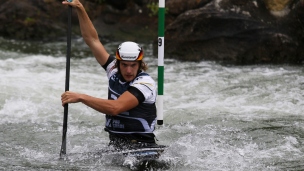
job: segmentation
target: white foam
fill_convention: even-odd
[[[164,155],[162,159],[172,162],[172,170],[224,170],[263,170],[272,169],[277,170],[276,166],[268,165],[274,162],[273,156],[282,160],[291,156],[296,161],[303,153],[299,147],[300,142],[295,135],[283,136],[273,133],[280,126],[292,126],[298,129],[303,129],[301,122],[296,120],[284,123],[271,122],[272,119],[301,118],[304,109],[302,93],[304,76],[301,67],[275,66],[224,66],[211,62],[180,62],[173,60],[165,60],[164,107],[164,126],[155,131],[160,144],[166,143],[170,145],[169,149]],[[0,96],[0,124],[11,123],[21,125],[27,123],[53,123],[52,128],[55,135],[49,140],[60,139],[62,128],[63,109],[61,105],[60,96],[64,91],[65,75],[65,58],[40,55],[29,55],[24,57],[8,57],[0,60],[0,71],[1,75],[0,84],[1,89]],[[97,112],[80,103],[69,105],[68,147],[71,152],[85,152],[97,148],[106,146],[108,138],[106,133],[102,129],[104,125],[104,115]],[[70,90],[85,93],[103,98],[107,98],[107,79],[105,73],[94,58],[71,59],[71,71]],[[54,154],[43,153],[30,147],[26,147],[20,154],[26,158],[30,158],[33,154],[38,157],[50,159]],[[153,64],[149,71],[152,77],[157,78],[155,58],[146,58]],[[278,124],[271,129],[274,123]],[[110,170],[114,167],[109,164]],[[292,152],[298,155],[292,156]],[[104,158],[101,162],[107,162]]]

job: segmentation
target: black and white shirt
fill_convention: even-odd
[[[153,132],[155,128],[156,118],[156,108],[155,103],[157,94],[156,93],[156,84],[154,80],[147,73],[143,72],[139,72],[135,79],[130,82],[125,82],[123,78],[119,73],[117,68],[115,68],[116,59],[112,56],[110,56],[108,62],[103,66],[106,70],[109,81],[108,95],[108,99],[116,100],[118,97],[126,91],[128,91],[134,95],[139,101],[139,105],[132,109],[128,111],[123,112],[115,116],[106,115],[106,130],[110,133],[115,134],[119,134],[130,135],[134,140],[134,136],[139,142],[141,139],[145,139],[143,141],[150,139],[154,141],[154,136]]]

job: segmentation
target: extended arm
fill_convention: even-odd
[[[117,100],[109,100],[93,97],[85,94],[81,94],[73,92],[68,91],[64,93],[63,93],[61,97],[62,97],[62,105],[66,104],[67,103],[74,103],[81,102],[86,105],[102,113],[112,115],[116,115],[125,111],[127,111],[137,106],[139,103],[138,99],[132,94],[128,91],[124,92]]]
[[[90,48],[97,61],[98,61],[101,66],[103,66],[106,62],[109,56],[108,52],[107,52],[102,44],[99,39],[98,34],[89,17],[83,6],[80,2],[79,0],[74,0],[71,2],[63,1],[62,4],[66,5],[70,5],[76,9],[77,14],[83,39]]]

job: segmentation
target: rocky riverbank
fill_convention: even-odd
[[[186,0],[166,0],[166,8],[165,55],[176,59],[193,61],[210,60],[235,64],[281,64],[285,63],[292,64],[302,64],[304,59],[304,40],[304,6],[302,0]],[[99,34],[102,42],[117,40],[121,41],[128,40],[143,42],[154,40],[155,52],[157,48],[157,31],[158,25],[157,14],[158,0],[82,0],[83,3]],[[66,34],[67,12],[67,7],[62,6],[61,0],[24,0],[16,2],[15,0],[0,0],[0,36],[10,39],[49,41],[64,39]],[[76,13],[73,12],[72,20],[74,37],[80,35]]]

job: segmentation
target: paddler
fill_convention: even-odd
[[[66,103],[76,103],[80,102],[104,114],[106,118],[105,129],[109,134],[110,141],[109,145],[113,146],[117,149],[126,149],[142,147],[157,147],[155,140],[155,136],[153,132],[155,128],[156,118],[156,84],[152,77],[146,72],[147,68],[147,64],[143,61],[144,55],[143,49],[138,43],[127,41],[120,44],[117,49],[115,55],[110,55],[102,44],[99,39],[98,34],[80,0],[73,0],[72,2],[64,1],[61,3],[64,5],[70,5],[76,10],[80,26],[82,37],[91,50],[97,61],[105,71],[109,80],[108,91],[108,99],[104,99],[85,94],[68,91],[64,92],[61,97],[63,107]]]

